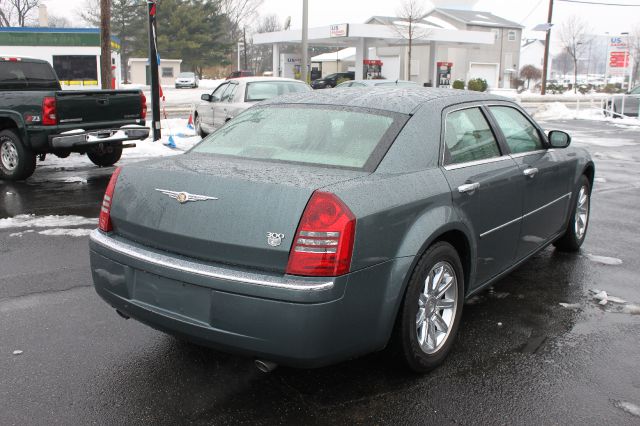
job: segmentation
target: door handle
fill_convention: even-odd
[[[464,184],[458,187],[459,194],[460,193],[471,193],[473,192],[480,187],[480,183],[476,182],[472,183]]]
[[[536,168],[528,168],[523,171],[524,176],[531,178],[535,177],[539,170]]]

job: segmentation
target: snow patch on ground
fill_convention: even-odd
[[[94,229],[76,228],[52,228],[54,229],[49,229],[37,232],[41,235],[52,236],[60,236],[81,237],[88,236]]]
[[[578,303],[574,303],[572,304],[568,303],[564,303],[562,302],[558,304],[567,309],[569,309],[576,310],[581,308],[581,305]]]
[[[590,260],[594,262],[601,263],[601,264],[614,266],[615,265],[620,265],[624,262],[621,259],[610,257],[594,255],[590,254],[586,254],[586,257]]]
[[[85,178],[75,176],[73,177],[63,178],[59,180],[65,183],[78,183],[85,184],[87,183],[87,179]]]
[[[625,313],[633,315],[640,315],[640,305],[634,304],[628,304],[623,307],[622,312]]]
[[[97,225],[97,219],[71,215],[62,216],[58,215],[38,216],[31,214],[22,214],[10,218],[0,219],[0,229],[23,228],[38,228],[61,227],[69,226],[92,225]]]
[[[616,407],[634,416],[639,417],[640,417],[640,406],[637,405],[630,402],[624,401],[616,401],[614,404]]]
[[[640,120],[635,118],[628,117],[614,118],[605,116],[603,110],[597,108],[587,107],[580,109],[569,109],[565,104],[558,102],[554,102],[542,106],[534,113],[534,117],[538,120],[564,120],[579,119],[597,121],[605,121],[614,123],[618,126],[623,126],[629,130],[640,129]]]
[[[188,150],[202,140],[197,136],[194,129],[188,127],[188,120],[179,118],[177,119],[169,119],[161,121],[162,131],[162,140],[154,142],[152,137],[142,141],[132,141],[132,143],[136,143],[136,147],[124,149],[122,157],[123,161],[129,161],[133,162],[155,157],[178,155]],[[64,167],[68,170],[69,168],[87,166],[93,166],[93,164],[86,155],[82,155],[77,153],[72,153],[68,158],[59,158],[53,155],[49,155],[44,162],[39,162],[37,167]],[[172,148],[168,146],[171,140],[177,148]],[[67,178],[70,179],[83,179],[81,178]]]

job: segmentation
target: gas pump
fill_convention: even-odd
[[[363,61],[364,79],[382,79],[381,71],[383,64],[383,62],[379,60],[373,60],[365,59]]]
[[[436,87],[451,88],[451,76],[453,64],[452,62],[437,62],[437,76]]]

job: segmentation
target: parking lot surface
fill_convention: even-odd
[[[579,254],[563,254],[547,248],[491,288],[466,302],[457,343],[442,367],[422,377],[407,372],[384,352],[321,369],[299,370],[282,367],[267,375],[256,370],[252,360],[224,354],[175,339],[131,320],[124,321],[94,293],[89,269],[87,235],[99,213],[99,204],[112,169],[89,166],[54,166],[38,168],[32,180],[19,183],[0,182],[0,424],[171,424],[182,423],[207,424],[430,424],[640,424],[640,233],[640,129],[618,123],[572,120],[542,123],[547,129],[567,129],[574,137],[574,145],[588,148],[596,161],[596,179],[592,201],[592,217],[585,244]],[[603,297],[594,298],[600,290],[607,292],[608,302],[600,305]],[[54,222],[42,218],[47,215],[60,215]]]

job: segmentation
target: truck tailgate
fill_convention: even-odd
[[[104,123],[126,120],[134,121],[141,118],[141,96],[139,90],[106,90],[102,91],[56,91],[58,121],[60,125],[69,124],[95,123],[106,122]]]

